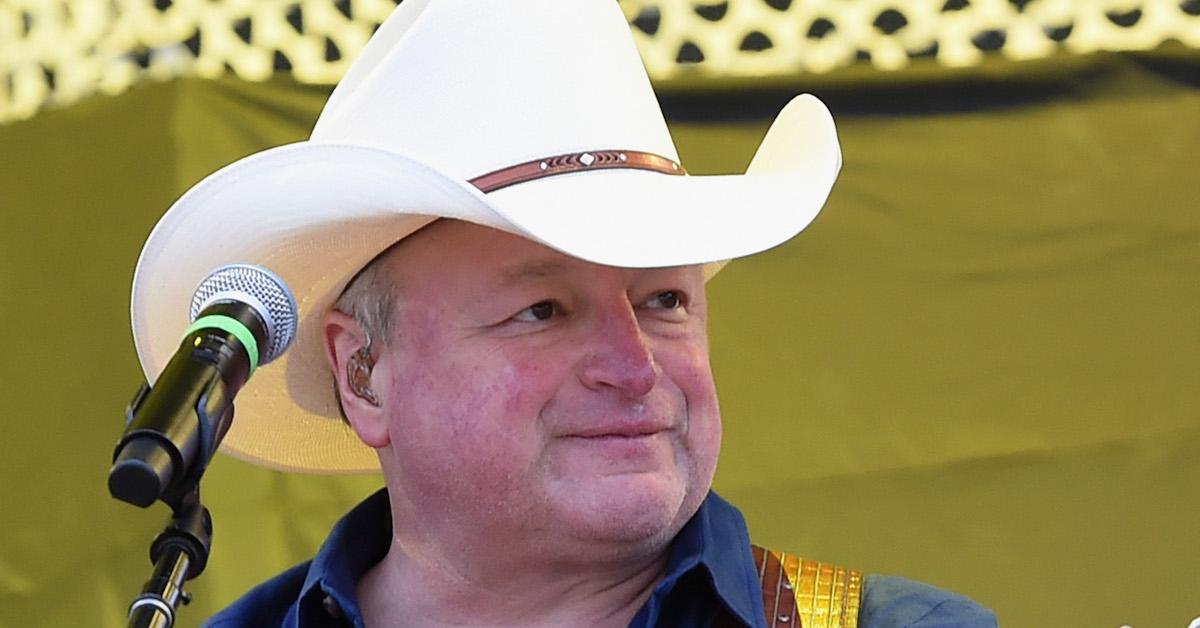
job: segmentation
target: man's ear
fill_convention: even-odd
[[[325,353],[335,379],[337,392],[344,415],[359,438],[370,447],[379,448],[387,446],[390,442],[388,432],[387,415],[375,392],[385,379],[375,368],[375,357],[366,352],[371,349],[367,334],[353,317],[336,310],[330,310],[322,318],[321,323]]]

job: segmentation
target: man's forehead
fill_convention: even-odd
[[[402,256],[409,250],[432,252],[435,256],[447,261],[454,255],[462,256],[467,260],[477,259],[494,250],[515,249],[543,249],[549,252],[550,248],[518,234],[471,222],[449,218],[439,218],[419,229],[391,246],[385,255],[389,257]]]
[[[606,266],[570,256],[529,238],[494,228],[464,221],[443,218],[436,221],[394,245],[386,254],[398,277],[429,275],[439,276],[456,275],[481,278],[506,284],[545,279],[623,274],[629,277],[664,274],[695,274],[702,279],[702,267],[698,265],[654,268],[625,268]]]
[[[501,263],[495,266],[495,275],[502,285],[561,279],[575,283],[586,282],[604,276],[622,280],[629,283],[635,283],[644,278],[665,278],[694,279],[696,283],[703,285],[703,271],[700,265],[669,267],[634,268],[613,267],[597,264],[555,252],[550,252],[555,257],[523,259],[514,259],[509,263]],[[677,285],[672,287],[677,289],[687,286]]]
[[[538,279],[554,277],[566,274],[569,264],[561,260],[549,259],[533,259],[531,260],[514,260],[514,263],[502,266],[498,270],[502,281],[510,283],[530,279]]]

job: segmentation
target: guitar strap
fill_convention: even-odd
[[[861,572],[764,548],[754,545],[752,549],[762,588],[766,625],[775,628],[857,628],[863,581]]]

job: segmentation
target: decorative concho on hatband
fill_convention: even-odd
[[[673,175],[685,175],[686,171],[680,164],[666,157],[647,152],[622,150],[601,150],[564,154],[530,161],[493,171],[468,181],[484,193],[493,191],[516,184],[540,178],[573,172],[602,169],[635,169],[652,171]]]

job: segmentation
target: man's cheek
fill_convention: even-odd
[[[676,352],[667,352],[658,357],[664,371],[684,393],[690,405],[715,406],[716,402],[715,386],[707,352],[696,349],[689,349]]]
[[[524,450],[535,446],[538,435],[538,411],[542,404],[542,395],[535,385],[541,368],[533,364],[474,364],[455,369],[454,382],[441,398],[448,403],[445,419],[456,451],[468,458],[498,466],[515,462],[511,458]]]
[[[523,429],[536,429],[539,412],[554,395],[562,378],[563,369],[568,367],[562,357],[544,355],[540,352],[510,349],[497,351],[489,356],[495,361],[488,368],[487,379],[488,383],[483,392],[488,400],[497,404],[493,411],[498,419],[507,423],[513,423]]]

